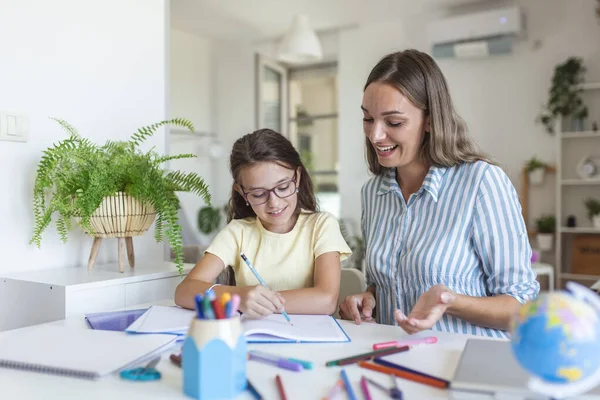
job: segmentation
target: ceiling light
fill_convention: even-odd
[[[323,59],[322,48],[319,39],[316,34],[311,28],[308,19],[307,15],[297,15],[294,19],[291,27],[283,39],[280,45],[278,55],[278,59],[283,62],[291,64],[305,64],[319,61]]]

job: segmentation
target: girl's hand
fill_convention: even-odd
[[[361,320],[368,322],[373,322],[372,314],[376,304],[375,297],[370,291],[355,295],[347,296],[339,306],[339,314],[342,319],[353,320],[358,326],[361,322]]]
[[[285,300],[281,294],[272,291],[262,285],[258,285],[256,286],[252,286],[244,287],[240,295],[240,305],[239,310],[251,317],[258,318],[269,316],[274,313],[283,311]]]
[[[439,284],[430,288],[428,291],[421,295],[409,316],[407,317],[399,310],[395,310],[395,318],[401,328],[408,333],[412,334],[432,328],[439,319],[443,316],[446,311],[453,303],[456,299],[456,294],[444,285]]]

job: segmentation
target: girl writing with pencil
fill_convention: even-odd
[[[252,317],[261,317],[285,311],[290,314],[333,314],[336,310],[339,293],[342,260],[350,255],[351,251],[342,236],[337,220],[330,214],[318,211],[312,181],[293,145],[283,135],[268,129],[262,129],[242,137],[235,142],[230,157],[230,166],[233,182],[228,225],[216,236],[202,258],[178,286],[175,295],[175,303],[183,307],[194,308],[194,296],[212,288],[218,296],[225,292],[240,295],[240,311]],[[231,266],[235,274],[236,286],[214,285],[215,280],[227,266]],[[253,268],[266,285],[262,285]],[[243,260],[242,253],[248,261]]]

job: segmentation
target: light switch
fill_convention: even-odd
[[[20,141],[25,142],[28,140],[29,130],[29,121],[26,115],[14,112],[0,111],[0,140],[11,141]]]
[[[12,136],[17,136],[16,117],[12,115],[8,115],[6,116],[7,126],[7,135]]]

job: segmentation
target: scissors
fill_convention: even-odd
[[[397,384],[396,380],[394,376],[391,376],[393,384],[393,387],[389,389],[377,382],[372,380],[372,379],[365,377],[368,383],[369,383],[378,388],[386,393],[393,399],[402,400],[403,398],[402,392],[397,385]]]
[[[161,373],[155,369],[161,358],[157,357],[151,361],[144,367],[140,367],[121,371],[120,374],[121,378],[128,380],[146,381],[150,381],[157,380],[161,378]]]

